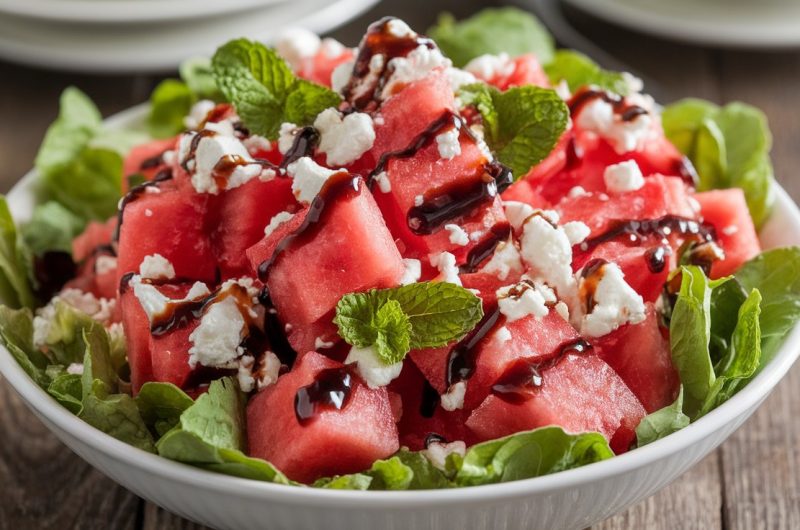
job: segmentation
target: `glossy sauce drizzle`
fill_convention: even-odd
[[[649,271],[655,274],[662,272],[666,266],[667,262],[667,257],[671,254],[671,250],[669,247],[659,246],[647,250],[644,255]]]
[[[259,295],[259,301],[266,309],[264,325],[264,334],[269,344],[270,350],[277,356],[281,363],[289,368],[293,366],[297,356],[297,352],[293,349],[288,340],[285,326],[278,316],[270,297],[268,288],[264,287]]]
[[[603,90],[586,87],[577,91],[568,102],[570,113],[573,118],[579,114],[587,105],[596,100],[602,100],[611,105],[615,114],[619,115],[621,121],[626,122],[632,121],[641,116],[649,113],[646,109],[638,105],[626,103],[624,98],[616,94]]]
[[[660,218],[636,220],[622,220],[612,223],[607,231],[597,236],[588,239],[579,245],[580,250],[585,251],[592,249],[603,243],[617,239],[623,236],[627,236],[627,242],[633,244],[641,244],[643,240],[649,236],[657,236],[667,243],[670,235],[674,233],[685,236],[691,236],[701,242],[716,241],[716,232],[712,225],[675,215],[666,215]]]
[[[454,346],[447,359],[446,376],[446,383],[448,387],[460,382],[468,380],[473,374],[475,370],[477,348],[482,341],[498,324],[502,316],[497,306],[488,311],[475,328]]]
[[[305,425],[314,419],[321,409],[344,410],[350,399],[353,387],[352,366],[345,366],[337,368],[331,368],[320,371],[316,376],[314,382],[297,390],[294,400],[294,407],[296,418],[301,425]]]
[[[319,132],[313,127],[308,126],[302,128],[296,133],[291,147],[285,154],[280,166],[283,170],[289,165],[303,157],[310,156],[319,143],[320,139]]]
[[[585,313],[588,313],[592,311],[595,305],[595,294],[598,286],[604,275],[604,268],[608,263],[605,259],[593,259],[586,263],[581,272],[581,280],[579,286],[579,298],[583,301]]]
[[[510,223],[504,222],[496,225],[491,228],[489,236],[485,238],[472,248],[468,253],[466,263],[460,266],[460,271],[462,274],[475,272],[481,265],[486,260],[493,254],[500,243],[514,244],[508,240],[511,230]]]
[[[583,354],[592,350],[592,345],[583,339],[577,339],[563,345],[554,357],[543,362],[534,363],[522,358],[516,361],[500,376],[492,388],[492,393],[505,401],[512,403],[520,403],[530,399],[543,384],[542,372],[556,365],[568,355],[573,354]]]

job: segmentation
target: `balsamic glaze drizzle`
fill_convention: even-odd
[[[312,421],[321,409],[343,410],[349,402],[353,386],[352,366],[347,365],[342,367],[325,369],[319,372],[312,383],[297,390],[294,400],[295,415],[300,425],[306,425]]]
[[[299,130],[295,136],[291,147],[285,154],[279,168],[285,169],[287,166],[303,157],[310,156],[319,143],[320,139],[320,134],[314,127],[308,126]]]
[[[297,353],[290,344],[287,337],[284,324],[278,316],[270,297],[268,288],[263,287],[259,295],[259,302],[266,308],[264,324],[264,333],[269,344],[269,348],[278,358],[282,364],[290,368],[293,366],[297,357]]]
[[[474,374],[476,359],[476,349],[481,342],[495,327],[501,319],[501,314],[498,307],[492,307],[474,329],[455,345],[448,357],[446,371],[446,383],[448,387],[459,382],[468,380]]]
[[[440,402],[440,396],[436,390],[427,379],[424,379],[420,406],[420,415],[425,418],[432,418]]]
[[[585,106],[595,100],[600,99],[611,105],[615,113],[619,115],[621,120],[625,122],[633,121],[638,117],[649,113],[646,109],[638,105],[632,104],[628,104],[623,97],[605,90],[584,87],[576,92],[568,102],[568,106],[572,117],[577,116]]]
[[[659,273],[663,271],[667,263],[666,257],[671,253],[670,247],[661,246],[657,246],[646,251],[644,256],[649,270],[653,273]]]
[[[691,236],[702,242],[716,241],[716,232],[712,225],[683,217],[669,214],[659,218],[635,220],[622,220],[612,223],[606,232],[588,239],[579,245],[580,250],[585,251],[592,249],[603,243],[614,240],[623,236],[627,236],[626,241],[632,244],[640,244],[649,236],[657,236],[667,243],[669,235],[674,233],[686,236]]]
[[[432,433],[428,433],[424,441],[424,447],[427,449],[431,444],[436,443],[443,444],[447,444],[448,440],[443,436],[437,433],[430,432]]]
[[[505,241],[508,244],[514,244],[508,240],[511,231],[511,227],[509,223],[503,222],[492,227],[489,235],[472,248],[469,252],[465,263],[460,266],[460,273],[464,274],[475,272],[488,258],[492,256],[500,243]]]

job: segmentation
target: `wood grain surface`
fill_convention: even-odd
[[[670,486],[654,496],[597,526],[602,530],[643,529],[799,529],[800,520],[800,370],[797,365],[751,419],[719,449]],[[200,527],[136,497],[88,466],[58,441],[24,405],[8,386],[0,379],[0,529],[196,529]],[[800,151],[797,140],[800,136],[800,52],[763,53],[713,50],[677,44],[637,34],[570,12],[572,23],[608,51],[658,83],[667,100],[693,95],[722,103],[738,99],[760,106],[768,115],[774,136],[773,159],[777,178],[795,199],[800,199]],[[57,96],[67,85],[76,85],[91,95],[106,116],[144,100],[160,78],[148,76],[91,76],[55,73],[0,62],[0,191],[6,192],[30,167],[44,131],[57,113]],[[427,2],[420,0],[387,0],[370,12],[332,34],[347,44],[354,44],[367,22],[386,14],[400,15],[417,28],[427,28],[441,9],[465,16],[486,3],[474,0]]]

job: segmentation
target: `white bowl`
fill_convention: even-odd
[[[800,352],[800,327],[793,330],[774,360],[748,385],[726,403],[688,427],[664,439],[609,460],[539,478],[462,489],[400,492],[338,491],[282,486],[211,473],[155,456],[118,441],[88,425],[64,409],[26,375],[5,348],[0,348],[0,371],[36,415],[71,449],[105,474],[138,495],[184,517],[219,529],[268,528],[274,529],[325,528],[329,530],[457,529],[576,529],[588,527],[659,491],[714,449],[753,413],[794,363]],[[800,212],[783,189],[776,186],[777,200],[773,216],[760,234],[765,247],[800,244]],[[31,172],[8,195],[12,211],[21,221],[31,214],[35,173]],[[141,122],[146,110],[141,106],[119,114],[106,123],[114,128]]]

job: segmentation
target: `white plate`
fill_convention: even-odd
[[[408,491],[339,491],[284,486],[216,474],[173,462],[132,447],[98,431],[63,408],[29,378],[4,347],[0,347],[0,372],[26,403],[61,440],[84,459],[129,490],[177,514],[218,529],[268,528],[275,530],[322,528],[329,530],[409,529],[420,530],[529,530],[580,529],[589,527],[660,490],[716,448],[752,414],[789,370],[800,353],[800,326],[791,331],[782,348],[760,374],[727,402],[681,431],[644,447],[598,463],[542,477],[494,485],[448,490]],[[776,185],[776,201],[774,213],[759,234],[765,248],[800,244],[800,212],[785,191]],[[29,219],[33,205],[33,185],[37,175],[32,171],[7,195],[12,213],[18,221]],[[129,127],[143,122],[147,108],[141,105],[107,121],[109,128]]]
[[[120,73],[173,70],[186,58],[199,55],[211,55],[217,47],[232,38],[245,37],[268,42],[284,29],[291,26],[301,26],[318,33],[328,31],[357,16],[380,0],[293,0],[246,13],[171,23],[122,26],[65,24],[0,16],[0,57],[17,62],[61,70],[75,70],[100,73]]]
[[[150,21],[155,22],[179,19],[188,19],[227,14],[286,1],[288,0],[0,0],[0,12],[17,16],[52,21],[75,22],[114,23],[127,24]]]
[[[601,18],[639,31],[651,33],[665,38],[718,46],[764,48],[791,48],[800,46],[800,2],[793,0],[563,0]]]

